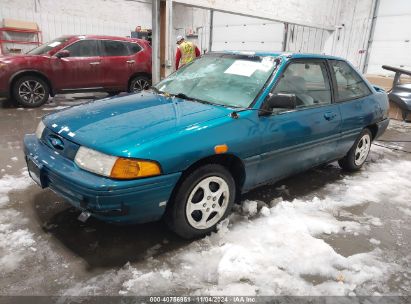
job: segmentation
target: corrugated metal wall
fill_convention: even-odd
[[[287,25],[287,30],[286,51],[293,52],[319,53],[323,53],[326,40],[328,39],[332,32],[327,30],[302,26],[291,24]]]

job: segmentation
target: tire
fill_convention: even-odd
[[[35,76],[23,76],[16,81],[13,85],[12,90],[12,94],[15,101],[19,104],[25,107],[29,108],[33,108],[38,107],[44,104],[49,98],[50,89],[48,84],[42,78]]]
[[[372,137],[370,130],[366,128],[364,129],[356,140],[351,148],[345,157],[339,160],[338,162],[341,168],[347,171],[358,171],[363,165],[369,153],[371,147]]]
[[[140,92],[140,91],[149,89],[151,85],[151,81],[148,77],[144,76],[135,76],[130,82],[129,89],[128,87],[128,92],[133,93]]]
[[[181,237],[187,239],[192,239],[204,236],[215,230],[218,223],[228,216],[234,203],[236,194],[236,187],[235,182],[229,171],[222,166],[217,164],[211,164],[198,168],[187,176],[178,187],[175,192],[171,204],[167,208],[165,218],[166,223],[171,230]]]

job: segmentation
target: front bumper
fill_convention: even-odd
[[[33,135],[25,135],[24,140],[24,149],[31,176],[44,188],[48,187],[56,193],[66,199],[74,206],[80,209],[91,213],[91,215],[109,222],[140,223],[158,220],[164,213],[166,204],[170,197],[172,191],[179,178],[181,173],[168,174],[155,177],[124,181],[111,179],[93,174],[81,169],[72,161],[64,157],[41,142]],[[37,174],[33,174],[34,170],[37,170]]]

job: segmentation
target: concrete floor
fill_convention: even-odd
[[[115,226],[92,219],[83,224],[76,219],[80,213],[49,190],[42,190],[32,183],[25,172],[25,164],[22,149],[22,138],[24,134],[34,132],[40,118],[50,112],[94,99],[95,95],[56,96],[53,102],[36,109],[17,108],[3,100],[0,112],[0,264],[4,271],[0,271],[0,295],[49,295],[142,294],[150,291],[149,286],[135,285],[137,269],[146,275],[164,269],[170,270],[179,285],[169,284],[167,291],[173,294],[186,294],[200,291],[213,293],[213,287],[222,285],[220,291],[229,292],[219,280],[211,284],[209,280],[199,281],[199,286],[208,285],[207,290],[191,286],[188,278],[185,288],[180,262],[175,262],[183,252],[206,251],[203,247],[205,241],[188,242],[180,239],[168,231],[161,222],[135,226]],[[354,233],[332,232],[315,235],[315,239],[321,241],[342,258],[348,258],[362,253],[377,252],[379,261],[387,267],[386,274],[379,280],[371,278],[358,284],[352,289],[355,294],[394,294],[411,295],[411,240],[410,209],[406,205],[382,204],[380,200],[385,200],[394,193],[383,192],[358,204],[338,209],[338,215],[333,211],[332,216],[335,221],[349,221],[364,228],[365,232]],[[262,187],[243,196],[242,202],[256,201],[259,209],[265,205],[273,207],[279,198],[285,201],[302,200],[310,202],[335,195],[335,185],[347,187],[357,180],[362,181],[373,176],[364,175],[369,166],[371,171],[381,163],[403,161],[406,165],[411,159],[411,143],[402,141],[411,140],[411,125],[394,121],[382,139],[375,144],[392,148],[391,149],[375,146],[362,173],[348,174],[343,172],[334,164],[315,169],[280,182],[274,185]],[[279,287],[273,294],[341,294],[335,289],[319,289],[330,278],[316,271],[297,276],[310,288],[302,291]],[[405,198],[403,203],[408,204],[411,193],[410,187],[399,188]],[[251,214],[241,230],[248,225],[256,225],[260,220]],[[239,224],[234,218],[231,230],[239,229]],[[305,246],[296,244],[297,250],[306,251]],[[235,211],[236,217],[243,214],[244,209]],[[335,284],[345,280],[333,278]],[[352,187],[352,191],[368,191]],[[342,193],[351,194],[349,188]]]

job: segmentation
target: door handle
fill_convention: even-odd
[[[327,112],[324,114],[324,118],[329,121],[334,119],[337,115],[336,113],[331,112]]]
[[[99,62],[91,62],[90,65],[98,65],[101,63]]]
[[[127,60],[126,62],[130,64],[135,63],[135,60]]]

